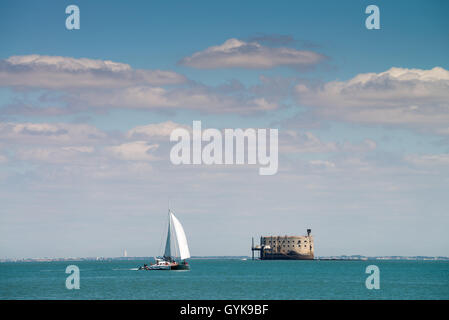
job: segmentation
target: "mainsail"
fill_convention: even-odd
[[[164,254],[165,257],[171,257],[171,233],[170,229],[171,229],[170,217],[169,216],[169,221],[167,235],[166,244]],[[171,214],[169,211],[169,215]]]
[[[185,233],[183,228],[180,222],[170,210],[169,213],[169,223],[166,244],[164,255],[166,257],[172,257],[171,247],[172,241],[172,236],[175,241],[176,250],[175,256],[180,258],[182,260],[190,258],[190,254]]]
[[[180,254],[180,258],[183,260],[189,258],[190,258],[190,254],[189,250],[185,233],[183,228],[181,224],[177,218],[175,217],[173,213],[171,213],[171,218],[173,222],[176,237],[178,246],[177,245]]]

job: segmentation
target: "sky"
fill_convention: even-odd
[[[192,1],[18,1],[1,1],[0,14],[0,258],[121,256],[126,248],[128,256],[154,256],[162,253],[168,202],[184,226],[192,255],[250,255],[251,238],[263,235],[302,235],[311,227],[317,256],[349,254],[449,256],[449,30],[448,1]],[[279,130],[279,167],[276,175],[258,175],[258,165],[173,165],[170,160],[170,133],[178,127],[190,129],[194,120],[201,120],[203,128],[270,128]],[[65,7],[74,4],[80,9],[80,30],[67,30]],[[380,29],[367,30],[365,8],[373,3],[380,9]]]

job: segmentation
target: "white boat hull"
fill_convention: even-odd
[[[149,270],[171,270],[171,266],[169,265],[150,265],[149,268]]]

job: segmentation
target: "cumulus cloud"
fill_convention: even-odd
[[[184,76],[170,71],[133,69],[127,64],[109,61],[53,56],[27,55],[29,56],[14,56],[0,62],[0,86],[15,88],[34,90],[38,92],[38,101],[19,100],[23,91],[16,91],[16,98],[14,104],[2,107],[2,113],[9,116],[14,114],[31,115],[49,115],[56,116],[94,109],[107,110],[111,108],[132,109],[190,109],[213,113],[224,113],[233,112],[245,114],[276,109],[279,105],[279,97],[271,97],[269,93],[265,94],[254,93],[242,86],[226,91],[221,87],[210,87],[187,80]]]
[[[0,145],[21,146],[29,146],[56,145],[67,151],[88,153],[94,151],[93,146],[104,146],[121,142],[129,142],[141,140],[153,141],[157,141],[165,139],[168,143],[171,131],[177,128],[184,128],[191,130],[191,126],[169,121],[164,122],[155,123],[134,127],[124,133],[114,133],[113,135],[103,131],[92,125],[80,123],[58,123],[4,122],[0,122]]]
[[[0,85],[14,87],[27,87],[49,89],[97,88],[115,88],[126,87],[136,85],[157,85],[178,84],[186,81],[185,77],[175,72],[158,70],[153,70],[133,69],[130,65],[106,60],[96,60],[84,58],[79,59],[70,57],[31,55],[13,56],[5,60],[0,61]]]
[[[0,142],[20,144],[33,144],[37,143],[42,144],[57,144],[61,145],[68,144],[92,144],[104,139],[108,136],[96,127],[86,124],[58,123],[17,123],[7,122],[5,123],[0,123]]]
[[[298,100],[301,104],[314,107],[314,111],[323,116],[336,119],[360,123],[390,124],[394,125],[403,124],[419,126],[442,125],[449,123],[449,71],[439,67],[428,70],[399,68],[392,68],[384,72],[360,74],[347,81],[332,81],[319,86],[312,86],[304,84],[298,84],[295,88]]]
[[[128,138],[144,138],[155,139],[166,138],[170,136],[172,131],[178,128],[182,128],[186,129],[190,131],[191,127],[186,125],[182,125],[171,121],[167,121],[161,123],[151,124],[140,126],[130,129],[126,134]]]
[[[106,148],[109,152],[120,159],[124,160],[139,161],[150,161],[155,159],[155,156],[151,152],[159,148],[159,144],[150,144],[146,141],[134,141],[132,142],[126,143],[115,146],[113,146]]]
[[[237,98],[231,95],[223,94],[218,92],[212,88],[199,86],[184,88],[168,89],[159,87],[135,86],[120,90],[108,91],[82,91],[73,96],[69,96],[68,99],[82,105],[87,104],[94,107],[111,108],[124,108],[147,109],[158,108],[165,109],[169,108],[174,109],[186,109],[199,110],[210,113],[224,113],[228,112],[247,113],[273,110],[279,107],[278,103],[263,97],[258,97],[250,96]]]
[[[15,158],[24,161],[35,161],[48,163],[53,164],[65,164],[70,163],[76,165],[81,161],[83,161],[87,158],[85,156],[94,153],[94,147],[84,146],[77,146],[59,147],[55,146],[47,147],[39,147],[35,147],[17,148],[15,152]]]
[[[282,47],[276,48],[264,46],[255,41],[247,42],[232,38],[227,40],[222,44],[217,46],[213,46],[201,51],[195,53],[189,57],[183,58],[179,63],[186,66],[202,69],[227,68],[267,69],[279,66],[286,66],[307,67],[314,66],[326,58],[322,55],[312,51],[302,50],[297,50],[292,48]]]
[[[86,165],[92,167],[106,165],[117,160],[130,161],[156,161],[164,158],[155,154],[159,151],[159,143],[169,144],[169,136],[172,129],[180,127],[191,129],[186,125],[180,124],[170,121],[156,123],[135,127],[124,133],[107,133],[89,124],[63,123],[14,123],[10,122],[0,123],[0,163],[4,164],[8,163],[8,157],[17,160],[31,162],[71,165]],[[9,155],[4,151],[9,151]]]

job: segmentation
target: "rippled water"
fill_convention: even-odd
[[[190,271],[137,271],[135,267],[142,265],[142,261],[105,261],[0,263],[0,299],[174,299],[449,299],[449,262],[441,261],[274,261],[228,260],[210,259],[198,260],[192,259]],[[68,290],[65,286],[66,277],[65,268],[72,263],[80,268],[80,290]],[[365,272],[366,266],[376,264],[380,270],[380,290],[367,290],[364,282],[368,276]]]

